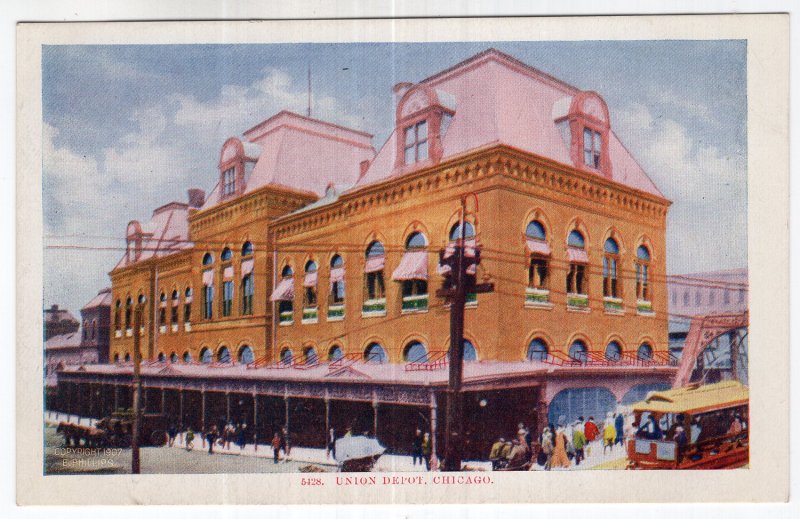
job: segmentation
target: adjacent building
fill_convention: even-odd
[[[87,386],[101,389],[97,412],[129,403],[130,363],[135,334],[139,334],[145,365],[143,372],[149,405],[202,428],[220,416],[248,421],[259,438],[269,438],[276,427],[294,426],[299,444],[324,445],[327,429],[369,431],[395,450],[404,451],[415,426],[434,431],[437,440],[447,379],[449,308],[435,293],[447,272],[439,267],[440,250],[447,254],[464,233],[468,251],[480,248],[482,261],[473,275],[494,282],[495,292],[468,296],[465,331],[466,449],[471,456],[485,455],[491,438],[512,433],[520,421],[540,430],[548,421],[594,414],[598,419],[615,406],[668,386],[676,367],[668,347],[668,288],[666,280],[666,217],[670,205],[615,134],[607,105],[599,93],[580,90],[492,48],[422,81],[394,85],[395,130],[376,152],[370,134],[289,112],[281,112],[222,144],[213,190],[190,189],[187,202],[172,202],[155,210],[148,222],[129,222],[125,255],[112,271],[110,365],[60,372],[64,398],[74,403]],[[463,223],[459,210],[465,196],[469,209]],[[141,312],[143,326],[135,330],[136,312]]]

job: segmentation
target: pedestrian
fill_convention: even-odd
[[[623,445],[624,435],[624,417],[621,412],[617,412],[615,416],[614,424],[615,424],[616,443]]]
[[[432,452],[432,444],[430,434],[427,432],[425,432],[422,441],[422,452],[426,467],[426,471],[430,471],[430,464]]]
[[[550,427],[545,427],[542,433],[540,441],[541,448],[537,458],[537,463],[546,470],[550,470],[550,461],[554,446],[553,443],[553,435]]]
[[[600,433],[598,427],[594,421],[593,416],[590,416],[584,427],[584,433],[587,443],[590,443],[597,439]]]
[[[616,428],[613,420],[609,412],[604,428],[603,433],[603,454],[605,454],[607,448],[613,453],[613,447],[616,442]]]
[[[213,454],[213,450],[214,444],[219,435],[218,432],[217,426],[212,426],[211,430],[206,434],[206,440],[208,443],[208,454],[211,455]]]
[[[562,469],[569,468],[570,462],[567,452],[569,442],[561,419],[559,419],[559,426],[556,432],[554,440],[554,446],[551,458],[550,465],[550,469]]]
[[[505,439],[501,437],[492,445],[489,456],[489,459],[492,464],[492,469],[496,471],[499,465],[500,455],[503,448],[505,444]]]
[[[508,469],[512,470],[516,470],[521,468],[525,468],[526,464],[530,461],[530,450],[527,445],[524,434],[520,434],[516,440],[514,440],[512,448],[509,457]]]
[[[575,453],[575,463],[577,467],[584,458],[585,460],[584,452],[584,448],[586,444],[586,440],[582,418],[581,416],[573,428],[572,442]]]
[[[521,431],[524,437],[524,441],[528,445],[529,449],[532,442],[532,436],[531,431],[523,424],[525,423],[520,422],[518,426],[518,436],[520,432]]]
[[[190,426],[186,432],[185,447],[187,451],[191,451],[193,449],[194,433],[194,432]]]
[[[168,447],[172,447],[175,441],[177,434],[177,428],[173,421],[172,421],[168,427],[167,435],[168,433]]]
[[[328,458],[332,455],[334,459],[336,458],[335,447],[335,441],[336,441],[334,428],[329,428],[327,446],[326,458]]]
[[[237,442],[240,448],[242,452],[246,444],[246,432],[247,424],[240,424],[238,430],[238,437]]]
[[[417,466],[417,460],[421,466],[423,463],[423,459],[422,444],[423,438],[422,433],[420,429],[416,429],[415,435],[413,439],[412,446],[412,462],[413,466]]]
[[[274,434],[271,444],[273,449],[274,464],[278,464],[280,457],[280,451],[282,447],[282,440],[277,431]]]
[[[281,438],[283,442],[283,447],[285,455],[286,455],[287,461],[291,451],[291,447],[290,434],[287,427],[283,427],[282,430]]]
[[[232,439],[235,433],[235,428],[232,422],[228,422],[225,426],[223,437],[223,445],[226,450],[229,450]]]

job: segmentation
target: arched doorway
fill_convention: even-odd
[[[609,389],[602,387],[588,387],[584,388],[573,388],[560,391],[552,400],[549,406],[548,419],[550,423],[557,425],[560,417],[564,416],[567,424],[574,422],[582,415],[586,420],[592,415],[598,422],[605,419],[607,413],[612,411],[616,408],[617,402],[615,396]]]

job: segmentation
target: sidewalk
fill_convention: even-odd
[[[424,464],[413,465],[413,458],[407,455],[385,454],[376,463],[374,470],[378,471],[409,472],[425,472]],[[332,467],[336,467],[338,463],[332,458],[326,457],[326,449],[303,447],[292,447],[288,459],[290,461],[315,464]],[[273,459],[273,448],[269,445],[259,443],[257,447],[252,444],[247,444],[242,450],[232,442],[229,449],[222,448],[218,444],[214,446],[214,454],[248,456]],[[93,425],[97,420],[49,411],[45,411],[45,423],[55,426],[62,421],[84,425]],[[195,433],[193,444],[193,449],[201,452],[209,447],[203,441],[199,433]],[[464,464],[479,470],[491,471],[491,463],[470,461]],[[185,433],[178,435],[172,448],[185,448]],[[281,462],[286,459],[283,452],[281,452]]]

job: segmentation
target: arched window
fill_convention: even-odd
[[[453,225],[450,230],[449,237],[449,241],[456,241],[461,239],[462,230],[460,222]],[[464,225],[464,238],[466,239],[475,238],[475,230],[473,224],[465,220]]]
[[[306,263],[304,270],[305,270],[305,274],[303,284],[304,290],[303,305],[304,309],[317,309],[317,293],[318,267],[316,262],[311,260]],[[311,316],[304,310],[304,319],[311,318],[316,319],[316,312]]]
[[[247,241],[243,244],[241,252],[242,257],[246,257],[252,255],[253,253],[253,246],[251,242]]]
[[[253,350],[247,345],[243,345],[239,350],[237,358],[240,364],[249,364],[255,361]]]
[[[471,341],[464,339],[463,344],[463,361],[468,362],[477,361],[477,353],[475,348]]]
[[[403,311],[419,311],[428,309],[428,257],[426,249],[428,242],[424,234],[420,232],[414,232],[406,239],[406,250],[399,265],[392,275],[392,279],[401,282],[401,307]]]
[[[179,359],[179,358],[176,352],[172,352],[170,355],[169,360],[170,358],[170,363],[177,363]]]
[[[410,234],[406,241],[406,249],[414,249],[425,248],[427,245],[427,240],[424,234],[420,232],[414,232]]]
[[[651,295],[649,279],[650,275],[650,251],[644,245],[640,245],[637,249],[637,258],[635,263],[636,277],[636,282],[637,300],[650,303],[652,295]],[[688,298],[684,297],[684,305],[689,306]]]
[[[157,357],[159,363],[163,363],[166,362],[166,357],[164,353],[160,351]]]
[[[316,365],[318,362],[318,358],[316,350],[310,346],[303,349],[304,364],[309,365]]]
[[[114,323],[114,327],[117,332],[121,332],[121,300],[117,299],[115,304]]]
[[[182,357],[183,362],[186,363],[191,363],[192,361],[192,356],[190,352],[189,351],[185,351]]]
[[[652,360],[653,355],[653,351],[651,346],[647,343],[644,343],[639,346],[637,353],[637,359],[643,361],[648,361]]]
[[[403,360],[406,362],[420,362],[422,363],[427,362],[428,357],[426,348],[420,341],[413,341],[406,346],[403,352]]]
[[[339,359],[344,356],[342,349],[337,345],[332,345],[328,352],[328,361],[334,361]]]
[[[577,295],[584,296],[579,298],[568,298],[568,304],[572,306],[588,307],[588,301],[586,297],[588,283],[586,279],[587,275],[587,271],[588,257],[585,250],[585,240],[583,235],[577,230],[572,230],[568,237],[568,246],[569,268],[566,280],[566,285],[567,293]]]
[[[569,233],[568,239],[568,247],[572,247],[580,249],[585,249],[585,240],[583,235],[579,230],[574,230]]]
[[[227,347],[223,346],[217,351],[217,362],[224,363],[229,363],[232,361],[230,353]]]
[[[527,225],[526,232],[526,241],[530,255],[530,262],[528,270],[528,287],[537,291],[547,290],[549,283],[549,264],[550,248],[546,240],[546,232],[542,223],[537,220],[533,220]],[[547,296],[534,293],[528,296],[527,299],[533,302],[547,302]]]
[[[252,256],[252,246],[250,242],[246,242],[242,249],[242,253],[243,259],[240,266],[241,278],[241,304],[240,311],[241,315],[253,315],[253,307],[255,287],[254,276],[254,259],[247,256]]]
[[[365,253],[366,259],[364,279],[365,290],[363,311],[370,313],[374,312],[381,313],[385,313],[385,286],[384,281],[385,249],[381,242],[376,240],[370,243]]]
[[[287,348],[285,348],[281,351],[280,355],[280,359],[281,363],[286,364],[291,364],[293,356],[291,350]]]
[[[208,348],[205,347],[201,349],[200,354],[200,362],[205,364],[210,363],[212,362],[213,358],[212,351]]]
[[[620,297],[617,273],[617,267],[619,256],[619,247],[616,241],[612,238],[608,238],[604,245],[603,270],[603,289],[604,297],[616,298]]]
[[[526,358],[530,361],[543,361],[547,360],[548,356],[548,348],[545,342],[542,339],[536,338],[530,342],[527,352]]]
[[[615,362],[620,360],[622,351],[620,344],[616,341],[611,341],[607,346],[605,352],[605,359],[609,361]]]
[[[97,322],[98,321],[94,320],[92,322],[91,339],[93,340],[97,338]]]
[[[203,257],[202,261],[202,265],[204,265],[204,266],[213,264],[214,260],[213,256],[212,254],[207,252]]]
[[[587,348],[584,342],[580,340],[576,340],[571,344],[569,351],[569,357],[575,361],[583,363],[588,361]]]
[[[225,247],[221,253],[221,261],[228,261],[232,259],[232,252],[230,248],[226,247]]]
[[[124,362],[128,363],[132,360],[131,359],[130,353],[126,353],[124,358]]]
[[[144,294],[140,294],[138,297],[138,302],[141,306],[142,305],[146,303],[146,297]]]
[[[167,301],[165,292],[160,292],[159,301],[158,326],[161,327],[162,334],[165,330],[162,328],[166,326],[166,305]]]
[[[83,339],[86,340],[89,338],[89,326],[87,321],[83,320],[82,326],[83,330]]]
[[[125,313],[125,327],[126,331],[132,330],[132,324],[131,320],[132,314],[132,298],[128,296],[126,300]]]
[[[120,359],[120,357],[118,353],[117,353],[115,354],[114,355],[114,363],[119,363]]]
[[[190,327],[191,319],[191,315],[192,299],[193,295],[191,287],[187,287],[185,291],[184,310],[184,320],[185,326],[188,332],[188,324]]]
[[[344,267],[344,262],[342,258],[339,254],[335,254],[332,258],[330,264],[330,282],[329,305],[334,306],[343,305],[345,294]],[[332,311],[329,307],[328,318],[342,318],[344,315],[344,308],[337,308]]]
[[[271,296],[271,301],[278,301],[279,323],[284,325],[293,323],[293,309],[294,289],[293,270],[290,265],[285,265],[281,272],[281,280]]]
[[[543,224],[537,220],[533,220],[527,225],[526,230],[526,237],[531,239],[542,240],[542,241],[546,240],[546,232],[545,228]]]
[[[171,303],[172,303],[170,316],[170,320],[173,330],[173,331],[177,331],[178,321],[179,294],[178,290],[173,290],[171,297]]]
[[[364,359],[366,362],[379,363],[385,363],[388,359],[385,351],[380,344],[376,343],[372,343],[364,350]]]

